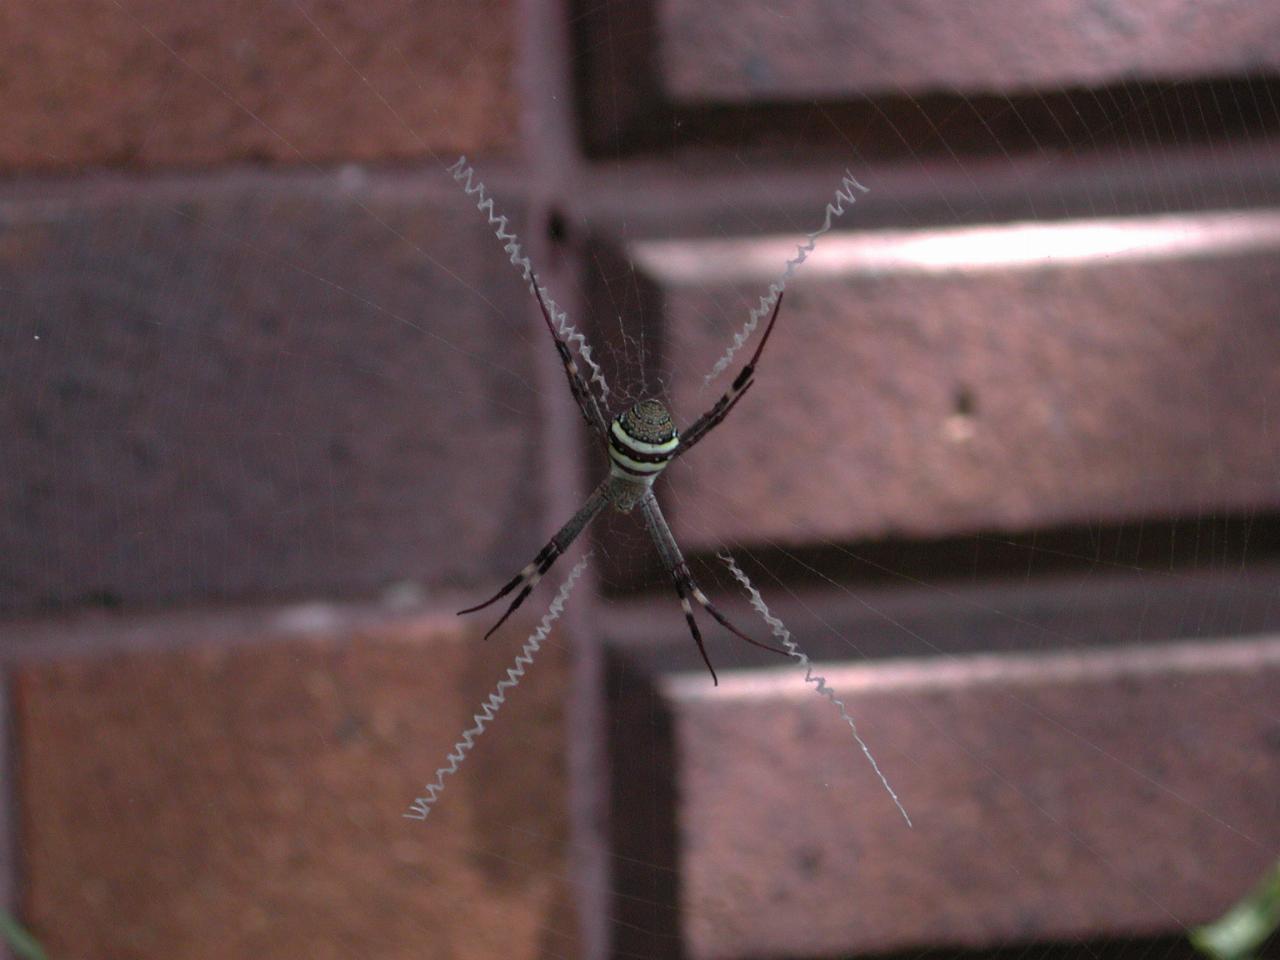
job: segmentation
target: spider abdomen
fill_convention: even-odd
[[[608,441],[611,470],[614,475],[648,484],[662,471],[675,454],[679,439],[669,413],[660,401],[647,398],[613,419],[610,425]]]

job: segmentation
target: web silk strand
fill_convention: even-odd
[[[535,285],[533,267],[528,257],[524,255],[517,234],[508,231],[508,216],[496,214],[493,198],[488,195],[484,184],[476,178],[474,169],[468,163],[464,154],[447,170],[468,196],[476,198],[476,208],[484,213],[498,240],[502,241],[511,263],[521,269],[523,277],[531,290],[540,293],[562,339],[567,343],[573,345],[590,371],[590,382],[598,387],[603,405],[607,410],[610,392],[601,369],[591,357],[591,348],[586,342],[584,335],[568,322],[567,313],[561,312],[545,287]]]
[[[733,343],[714,365],[711,372],[704,377],[704,387],[708,385],[730,365],[736,352],[742,348],[759,325],[760,320],[771,312],[778,298],[785,289],[787,282],[815,248],[818,239],[831,230],[835,220],[844,214],[847,207],[852,207],[858,198],[855,192],[866,193],[870,190],[855,180],[850,172],[846,170],[832,201],[826,205],[823,223],[816,231],[807,234],[805,241],[798,246],[796,255],[787,261],[784,271],[778,280],[770,284],[768,294],[760,297],[758,306],[752,310],[743,328],[734,335]]]
[[[910,816],[878,764],[874,756],[860,734],[853,719],[842,702],[827,684],[825,678],[814,674],[811,661],[795,642],[782,621],[771,614],[759,591],[755,588],[745,573],[728,553],[719,553],[719,557],[726,565],[734,577],[748,593],[751,604],[792,657],[805,669],[805,682],[815,685],[816,692],[827,698],[837,709],[850,728],[854,739],[909,827],[913,826]]]
[[[507,692],[519,684],[550,631],[552,625],[561,615],[573,586],[587,566],[589,554],[578,561],[560,588],[539,625],[529,637],[507,671],[506,679],[500,680],[486,700],[481,703],[479,713],[473,715],[474,725],[463,732],[446,758],[445,765],[437,769],[434,780],[425,786],[425,795],[416,798],[402,817],[425,821],[444,789],[445,777],[455,774],[473,748],[477,739],[494,719],[505,702]]]

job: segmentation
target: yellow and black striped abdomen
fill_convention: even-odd
[[[609,435],[609,454],[614,472],[633,479],[650,482],[662,471],[673,456],[679,444],[679,439],[670,415],[663,404],[656,400],[649,399],[641,401],[611,421]]]

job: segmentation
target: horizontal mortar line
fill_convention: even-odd
[[[666,163],[640,159],[584,169],[581,202],[589,219],[627,219],[631,238],[669,238],[671,217],[705,216],[722,212],[726,205],[751,206],[751,198],[769,197],[771,208],[807,211],[812,220],[797,220],[807,231],[820,225],[822,208],[843,176],[850,172],[871,192],[858,198],[859,210],[845,228],[871,215],[880,223],[906,209],[928,209],[933,216],[955,215],[956,206],[976,210],[1013,201],[1024,207],[1029,200],[1054,197],[1065,203],[1101,203],[1108,216],[1122,216],[1105,203],[1138,202],[1148,206],[1129,207],[1129,216],[1154,215],[1156,211],[1185,213],[1233,209],[1243,204],[1254,210],[1274,203],[1280,184],[1280,137],[1266,136],[1234,145],[1229,155],[1214,145],[1167,145],[1159,153],[1163,177],[1152,181],[1149,170],[1119,156],[1092,154],[1036,154],[968,158],[963,165],[927,160],[911,163],[882,158],[853,166],[822,155],[801,166],[773,161],[745,167],[708,166],[683,168],[675,179]],[[638,221],[656,215],[661,221],[643,233],[637,232]],[[1083,204],[1070,220],[1096,215],[1097,207]],[[1251,199],[1205,201],[1213,195]],[[1149,206],[1161,202],[1185,204],[1177,207]]]
[[[901,691],[987,687],[1011,684],[1032,686],[1175,674],[1189,675],[1236,674],[1280,666],[1280,634],[1267,634],[1244,638],[1165,642],[1149,645],[1064,652],[985,654],[889,661],[873,664],[848,665],[827,661],[813,663],[814,674],[823,676],[838,696],[847,693],[884,693]],[[796,681],[794,666],[724,673],[713,697],[717,700],[755,701],[806,700],[813,691]],[[671,675],[662,685],[675,700],[703,700],[711,697],[701,673]]]
[[[805,278],[899,273],[929,274],[1180,259],[1280,249],[1280,210],[1240,210],[1210,213],[1098,218],[1051,222],[1018,222],[988,226],[946,227],[912,230],[834,231],[818,239],[816,249],[799,269]],[[753,238],[639,241],[629,248],[636,264],[652,276],[672,285],[703,286],[709,283],[771,280],[781,271],[779,266],[795,254],[797,236],[772,235]]]
[[[339,640],[374,632],[393,634],[411,644],[420,636],[430,636],[433,642],[469,642],[474,635],[456,616],[457,602],[448,602],[434,595],[427,600],[403,605],[374,601],[301,601],[270,604],[229,603],[225,606],[126,612],[79,611],[17,620],[0,620],[0,667],[47,661],[72,656],[98,656],[200,647],[223,648],[295,640]]]
[[[240,162],[201,167],[170,167],[144,171],[92,168],[82,171],[18,174],[0,178],[0,226],[62,222],[81,210],[100,206],[150,202],[179,206],[191,200],[243,199],[245,194],[265,204],[286,199],[307,199],[323,205],[358,200],[407,204],[442,204],[462,209],[474,204],[460,199],[461,193],[446,169],[448,162],[337,162],[320,165],[258,165]],[[511,197],[513,203],[527,195],[526,182],[519,167],[507,160],[486,161],[478,170],[491,194]]]

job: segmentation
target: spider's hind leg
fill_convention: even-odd
[[[718,685],[718,677],[705,648],[702,637],[692,613],[687,590],[692,581],[688,574],[687,568],[685,568],[685,579],[682,580],[678,575],[675,579],[677,592],[680,598],[682,608],[690,630],[699,652],[713,679],[713,685]],[[693,590],[697,590],[696,585]]]
[[[676,578],[676,590],[680,591],[681,597],[687,607],[689,600],[684,600],[684,590],[681,590],[681,579],[684,579],[685,588],[705,611],[711,614],[719,624],[739,640],[744,640],[752,646],[758,646],[763,650],[773,650],[773,653],[780,653],[786,658],[791,656],[779,646],[762,643],[758,640],[754,640],[736,627],[716,607],[698,587],[689,571],[689,564],[682,561],[674,574]]]
[[[459,611],[458,616],[478,611],[498,601],[523,584],[522,588],[498,622],[486,632],[484,639],[488,639],[522,603],[562,552],[553,538],[525,568],[489,599],[472,607]]]
[[[609,502],[607,481],[598,486],[578,512],[559,530],[551,540],[524,569],[501,588],[494,596],[475,606],[459,611],[458,615],[476,612],[498,601],[520,586],[520,591],[499,620],[485,635],[486,640],[505,622],[524,601],[542,577],[580,534],[587,524]]]
[[[694,599],[718,622],[737,637],[754,646],[790,657],[789,651],[754,639],[746,634],[736,627],[718,610],[693,581],[686,565],[682,565],[683,571],[687,579]]]
[[[733,625],[711,602],[696,584],[668,526],[653,493],[650,489],[641,500],[640,505],[648,528],[664,564],[674,581],[688,625],[704,661],[718,686],[718,679],[707,654],[689,602],[690,596],[719,623],[737,637],[752,645],[788,656],[788,651],[755,640]]]

